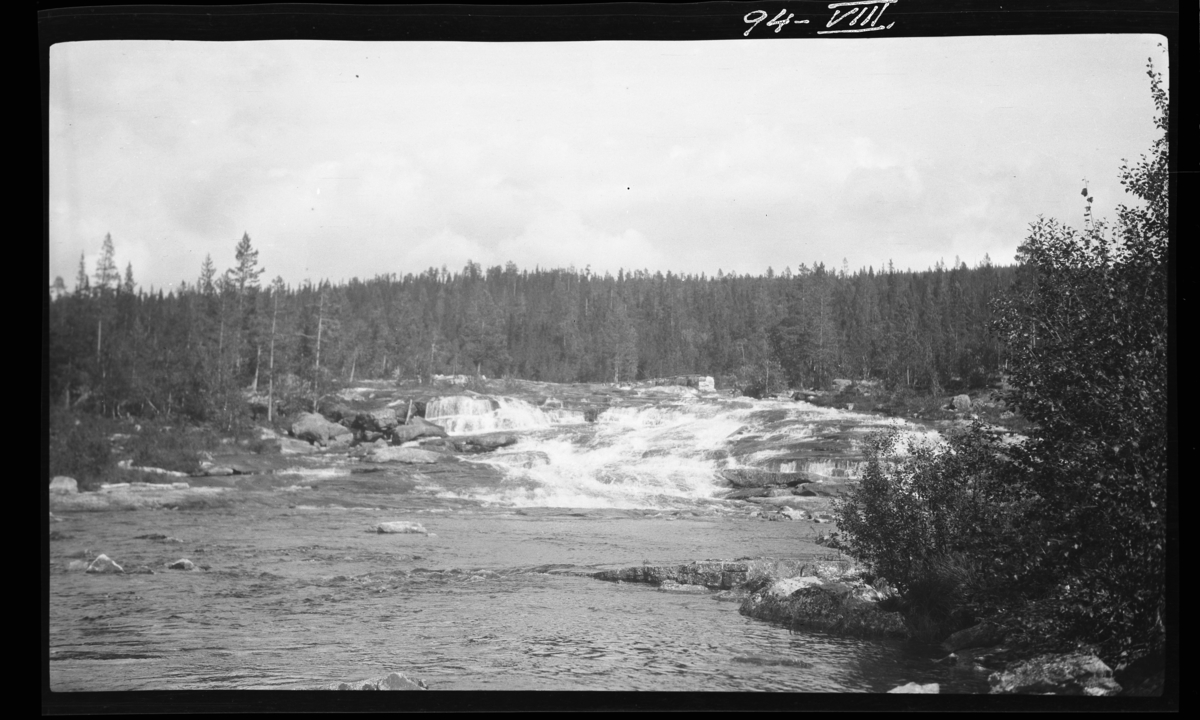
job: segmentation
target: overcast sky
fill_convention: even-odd
[[[1157,36],[1129,35],[670,42],[486,43],[279,41],[244,42],[105,41],[55,44],[50,53],[50,274],[73,287],[81,253],[91,274],[105,234],[111,232],[120,269],[131,263],[139,286],[169,287],[195,280],[207,253],[221,270],[233,266],[236,241],[248,232],[269,278],[344,280],[466,264],[560,267],[754,273],[815,262],[925,269],[939,260],[1008,263],[1038,214],[1082,224],[1081,179],[1088,178],[1096,216],[1113,216],[1117,203],[1132,203],[1117,182],[1121,158],[1135,159],[1148,150],[1155,134],[1146,59],[1167,75],[1166,55]]]

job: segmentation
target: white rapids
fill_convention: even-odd
[[[581,412],[540,408],[519,399],[477,395],[440,398],[427,404],[426,418],[446,428],[450,436],[499,431],[516,431],[522,434],[517,444],[470,460],[504,469],[506,479],[498,486],[445,491],[441,496],[469,498],[511,507],[658,508],[720,504],[719,493],[729,488],[719,477],[722,470],[753,468],[782,472],[806,472],[818,479],[854,479],[859,472],[861,438],[868,433],[890,427],[913,439],[934,439],[938,433],[899,419],[814,406],[800,401],[683,398],[640,405],[616,405],[601,412],[594,423],[586,423]]]

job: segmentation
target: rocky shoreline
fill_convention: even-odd
[[[845,560],[808,562],[796,568],[797,574],[780,578],[761,570],[770,565],[761,561],[704,561],[672,566],[637,566],[597,572],[591,576],[603,581],[645,583],[669,590],[693,585],[717,593],[718,599],[740,599],[739,614],[756,619],[798,629],[869,639],[915,640],[913,633],[896,607],[896,592],[882,579],[867,583],[862,569]],[[1161,680],[1141,680],[1138,688],[1126,693],[1110,667],[1089,650],[1056,654],[1033,654],[1003,644],[1006,635],[1000,629],[983,624],[951,634],[939,647],[949,654],[936,662],[959,667],[965,671],[987,675],[991,694],[1075,695],[1105,697],[1127,694],[1161,694]],[[939,685],[909,683],[888,692],[938,694]]]

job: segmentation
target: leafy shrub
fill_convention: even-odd
[[[1097,646],[1102,658],[1117,663],[1161,653],[1164,643],[1168,402],[1167,351],[1167,101],[1158,76],[1151,68],[1151,87],[1162,135],[1139,165],[1122,169],[1122,184],[1146,204],[1136,208],[1119,207],[1116,233],[1098,221],[1081,232],[1049,220],[1038,220],[1020,251],[1021,273],[1010,295],[998,302],[995,329],[1008,346],[1011,388],[1003,399],[1031,422],[1028,440],[1006,447],[978,426],[950,437],[944,450],[910,445],[907,456],[896,457],[894,436],[880,436],[866,446],[867,463],[861,487],[837,508],[843,544],[852,555],[872,565],[901,590],[911,614],[932,635],[954,626],[953,608],[1008,628],[1018,641],[1050,649],[1084,643]]]

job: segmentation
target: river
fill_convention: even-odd
[[[942,692],[987,692],[986,679],[934,663],[937,651],[901,642],[859,640],[788,629],[740,616],[737,602],[701,587],[665,588],[593,580],[595,571],[643,564],[664,565],[706,560],[824,558],[832,552],[811,542],[831,526],[804,521],[768,522],[761,504],[720,499],[719,471],[731,467],[801,468],[836,479],[853,478],[856,441],[864,433],[894,420],[791,403],[683,397],[610,408],[590,424],[574,414],[507,398],[433,418],[456,434],[506,429],[520,432],[519,443],[465,463],[376,467],[342,454],[280,459],[272,472],[214,480],[205,504],[142,504],[135,509],[57,509],[50,549],[50,678],[52,690],[304,689],[403,672],[437,690],[604,690],[882,692],[909,682],[941,684]],[[67,570],[70,559],[101,551],[129,568],[153,568],[154,574],[97,575]],[[395,519],[420,523],[429,534],[379,534],[373,527]],[[164,564],[187,557],[202,569],[172,572]]]

